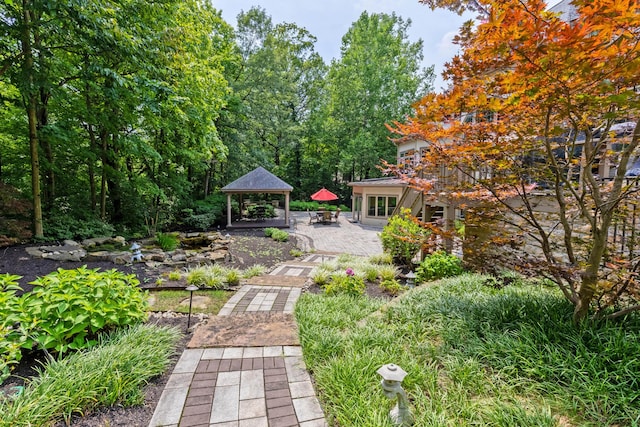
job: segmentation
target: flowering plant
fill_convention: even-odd
[[[347,276],[351,276],[351,277],[355,275],[355,274],[352,268],[347,268],[345,272]]]

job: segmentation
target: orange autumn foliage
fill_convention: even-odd
[[[611,238],[613,227],[630,206],[637,206],[640,187],[637,177],[624,176],[640,151],[640,4],[631,0],[574,0],[577,19],[567,21],[548,10],[544,0],[465,1],[445,0],[420,0],[431,7],[469,8],[483,15],[483,21],[474,27],[465,24],[456,40],[463,52],[448,63],[444,75],[451,85],[445,93],[428,95],[415,104],[415,116],[404,123],[395,123],[390,127],[400,138],[418,138],[431,143],[414,170],[387,164],[388,170],[402,177],[413,187],[441,200],[474,210],[474,215],[500,211],[509,233],[515,229],[540,247],[540,254],[515,256],[519,269],[533,271],[553,279],[575,308],[574,318],[578,323],[591,312],[600,317],[616,317],[640,309],[638,275],[640,268],[640,249],[620,252]],[[554,206],[543,214],[536,209],[542,199]],[[515,240],[496,235],[494,240],[514,246]],[[444,164],[447,171],[444,177],[441,171]]]

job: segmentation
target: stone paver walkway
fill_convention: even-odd
[[[285,427],[290,426],[317,427],[326,426],[323,413],[314,392],[313,385],[303,363],[301,349],[297,346],[271,346],[267,347],[192,349],[185,350],[177,364],[158,404],[158,408],[168,408],[156,411],[150,425],[154,426],[217,427]]]
[[[294,232],[302,249],[315,252],[298,261],[282,263],[267,275],[251,279],[228,301],[215,318],[197,328],[187,349],[183,352],[172,373],[158,403],[149,427],[326,427],[327,423],[302,358],[293,313],[295,303],[301,293],[301,288],[315,265],[333,258],[340,252],[366,256],[382,252],[376,229],[352,224],[344,217],[339,224],[321,225],[309,225],[307,220],[295,218]]]

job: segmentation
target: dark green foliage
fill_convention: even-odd
[[[428,232],[405,214],[397,215],[391,217],[380,235],[384,252],[391,254],[395,263],[401,265],[411,265],[413,259],[420,249]]]
[[[316,201],[290,201],[290,211],[318,211],[320,207],[330,211],[336,211],[339,207],[342,212],[347,212],[351,210],[351,208],[341,204],[338,206],[325,203],[320,203]]]
[[[224,215],[226,215],[227,203],[226,195],[221,193],[216,193],[203,200],[196,200],[191,207],[183,209],[180,222],[188,229],[205,230],[212,228],[215,223],[220,223]],[[237,201],[232,200],[232,212],[238,212],[238,205]]]
[[[61,212],[47,216],[44,220],[45,240],[63,240],[67,239],[76,240],[81,240],[93,237],[107,237],[115,235],[115,230],[113,226],[95,217],[89,217],[78,214],[71,214],[68,212]]]
[[[179,238],[175,234],[169,233],[156,233],[156,241],[163,251],[173,251],[179,246],[180,242]]]
[[[249,218],[272,218],[276,217],[275,209],[272,205],[268,204],[261,204],[257,205],[253,205],[248,207],[247,212]]]
[[[0,341],[0,384],[9,376],[11,371],[22,358],[21,348],[27,339],[26,335],[20,330],[21,311],[19,303],[19,298],[16,297],[16,293],[23,290],[18,285],[17,280],[21,277],[8,274],[0,274],[0,333],[3,338]]]
[[[524,283],[524,278],[514,271],[505,270],[494,276],[490,276],[485,280],[483,284],[492,288],[499,289],[512,285],[520,285]]]
[[[455,255],[447,253],[443,251],[436,251],[428,256],[421,262],[416,271],[417,279],[418,283],[434,280],[446,277],[450,277],[459,275],[463,273],[462,261]]]

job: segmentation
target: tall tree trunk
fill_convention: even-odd
[[[574,323],[578,324],[585,320],[588,314],[591,303],[597,290],[598,274],[606,246],[607,232],[609,228],[607,219],[605,218],[601,227],[592,233],[593,243],[587,266],[584,271],[581,278],[580,287],[578,294],[579,299],[574,308],[573,319]]]
[[[29,0],[23,0],[23,17],[24,21],[23,25],[21,45],[24,58],[24,69],[26,85],[25,93],[29,133],[29,139],[31,162],[31,172],[33,207],[33,219],[34,237],[39,238],[44,238],[43,227],[40,182],[40,171],[38,147],[37,116],[37,95],[33,88],[34,82],[33,69],[34,63],[31,42],[31,17],[30,8],[31,4]]]
[[[215,164],[214,159],[210,160],[205,172],[203,190],[203,197],[205,198],[209,195],[210,187],[210,182],[212,174],[213,169]]]

